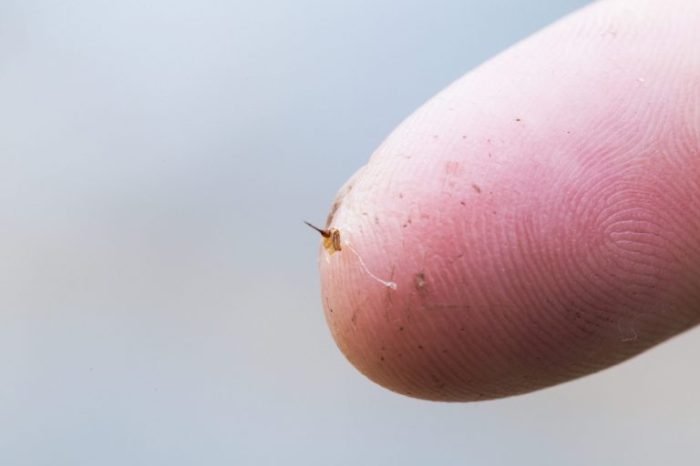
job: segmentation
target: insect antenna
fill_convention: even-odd
[[[305,224],[319,233],[325,238],[329,238],[331,236],[331,232],[329,230],[325,230],[321,229],[306,221],[304,221]]]

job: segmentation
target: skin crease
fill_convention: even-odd
[[[367,377],[391,390],[423,399],[454,401],[491,399],[529,392],[601,370],[629,358],[697,324],[700,315],[700,1],[609,0],[597,2],[538,33],[464,76],[424,105],[397,128],[339,194],[326,226],[340,230],[342,250],[332,254],[321,248],[322,297],[328,324],[341,351]]]

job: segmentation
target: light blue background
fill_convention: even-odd
[[[0,464],[9,466],[66,465],[612,465],[697,464],[700,459],[700,375],[697,366],[700,338],[695,330],[613,370],[535,394],[480,404],[436,404],[397,396],[369,382],[345,361],[327,332],[320,303],[316,255],[319,240],[300,220],[323,221],[336,189],[358,168],[393,127],[433,94],[471,68],[544,25],[586,3],[582,0],[412,1],[214,1],[65,1],[1,0],[0,5]]]

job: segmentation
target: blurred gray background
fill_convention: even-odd
[[[302,218],[322,223],[335,192],[401,120],[440,89],[497,52],[583,4],[583,0],[316,1],[312,0],[214,1],[0,0],[0,465],[482,465],[697,464],[700,459],[700,372],[697,368],[700,337],[695,330],[613,370],[527,396],[476,404],[436,404],[397,396],[365,380],[340,354],[327,331],[320,303],[317,267],[318,237],[301,223]]]

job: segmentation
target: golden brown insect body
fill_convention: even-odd
[[[323,243],[324,247],[329,254],[332,254],[338,251],[342,250],[341,244],[340,233],[338,229],[333,228],[325,229],[321,229],[308,222],[304,221],[304,223],[313,229],[320,233],[323,238]]]

